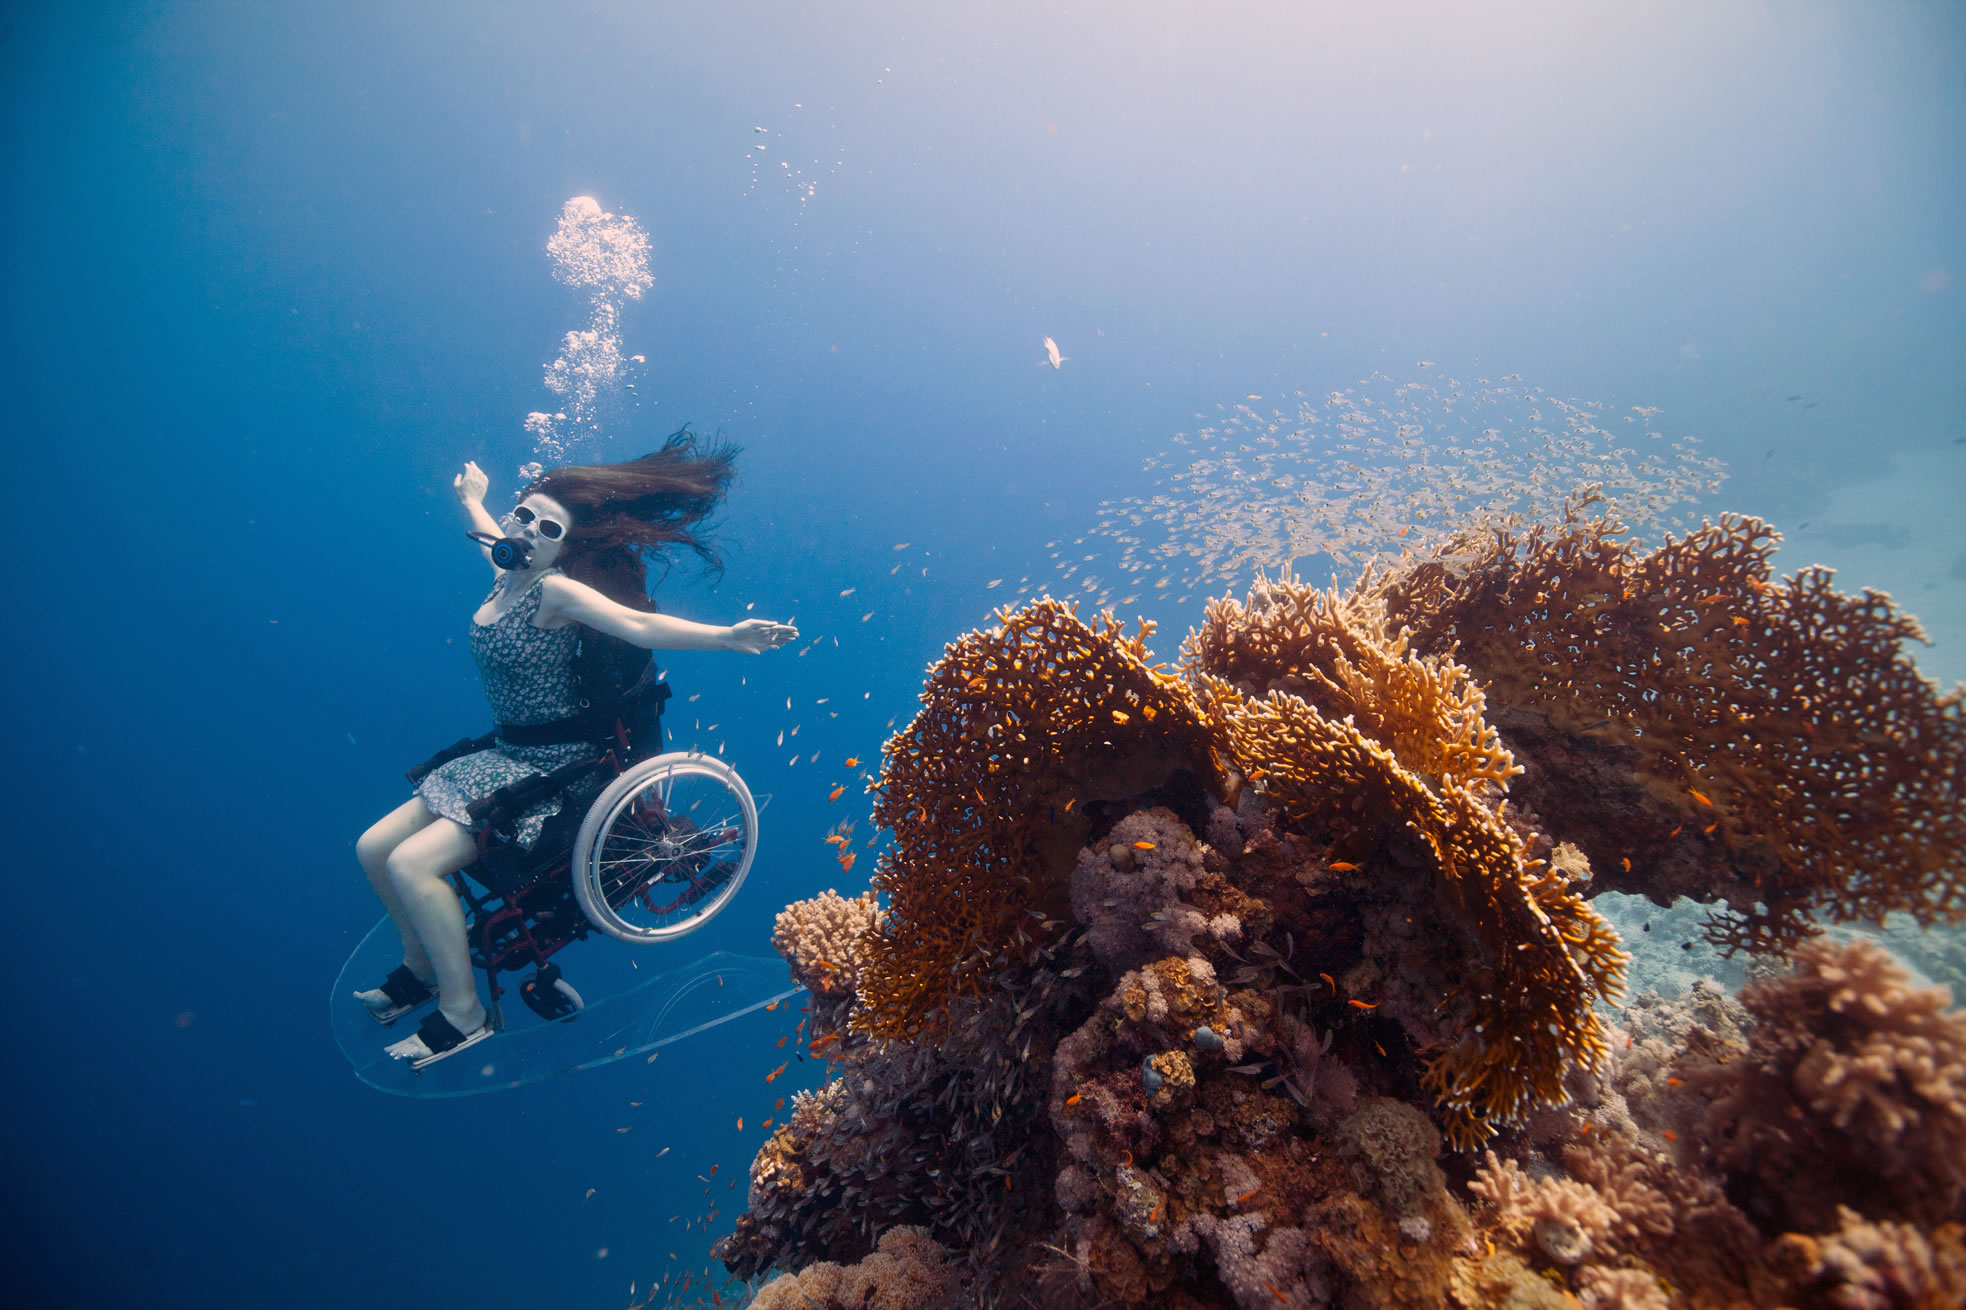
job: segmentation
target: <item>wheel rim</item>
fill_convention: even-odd
[[[758,811],[740,776],[723,761],[687,753],[675,753],[642,762],[616,779],[591,806],[576,846],[575,890],[584,914],[598,927],[619,939],[636,942],[667,940],[695,930],[731,900],[749,868],[756,845]]]

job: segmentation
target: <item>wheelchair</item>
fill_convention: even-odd
[[[638,946],[672,941],[701,927],[734,898],[752,864],[758,837],[758,805],[736,770],[721,759],[690,750],[638,755],[633,736],[661,743],[659,711],[645,731],[634,733],[619,719],[594,756],[507,786],[471,805],[479,852],[476,862],[449,876],[466,908],[473,963],[486,977],[494,1026],[500,1028],[501,976],[531,970],[517,989],[527,1007],[547,1022],[573,1017],[587,1004],[553,957],[596,932]],[[515,823],[528,809],[555,796],[563,802],[528,851],[512,841]],[[414,786],[441,764],[496,745],[497,732],[458,742],[405,774]]]

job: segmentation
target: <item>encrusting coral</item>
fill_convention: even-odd
[[[951,1265],[948,1252],[918,1227],[896,1226],[884,1232],[876,1250],[854,1265],[843,1266],[830,1262],[815,1263],[796,1275],[784,1275],[764,1285],[749,1303],[750,1310],[960,1310],[970,1303],[958,1270]]]
[[[830,1067],[753,1160],[748,1211],[717,1251],[739,1277],[787,1271],[755,1304],[1256,1307],[1531,1307],[1645,1310],[1928,1309],[1959,1303],[1966,1154],[1966,1020],[1937,993],[1914,991],[1876,947],[1807,941],[1811,914],[1951,913],[1961,896],[1956,852],[1933,852],[1962,817],[1960,712],[1884,647],[1913,633],[1879,598],[1845,602],[1814,574],[1776,588],[1765,580],[1765,530],[1735,519],[1643,558],[1574,515],[1554,532],[1474,537],[1341,593],[1263,579],[1242,603],[1217,601],[1171,672],[1108,615],[1089,623],[1047,599],[954,642],[929,673],[921,715],[889,743],[874,809],[894,840],[867,898],[827,895],[787,908],[773,940],[812,995],[808,1052]],[[1625,955],[1587,897],[1608,886],[1733,903],[1737,945],[1790,949],[1797,968],[1753,983],[1737,1004],[1714,988],[1615,1014]],[[1779,635],[1748,633],[1712,595],[1732,579]],[[1773,652],[1804,690],[1786,703],[1745,662]],[[1714,692],[1686,687],[1693,661],[1726,657]],[[1799,758],[1808,725],[1849,764]],[[1906,832],[1885,831],[1914,799],[1929,808]],[[934,1285],[946,1301],[879,1300]],[[1658,675],[1667,707],[1632,688]]]
[[[1624,542],[1617,521],[1584,517],[1588,494],[1555,526],[1473,528],[1368,586],[1421,651],[1453,651],[1482,686],[1517,748],[1541,760],[1516,790],[1538,812],[1559,815],[1607,884],[1667,902],[1675,895],[1728,903],[1734,913],[1712,927],[1717,941],[1748,950],[1786,949],[1811,932],[1813,919],[1881,921],[1888,911],[1907,911],[1925,925],[1966,914],[1966,714],[1961,690],[1939,696],[1903,650],[1924,633],[1883,594],[1841,595],[1821,566],[1776,580],[1768,563],[1780,537],[1761,520],[1730,515],[1648,552]]]

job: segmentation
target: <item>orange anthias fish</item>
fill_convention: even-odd
[[[838,785],[829,794],[827,798],[829,802],[836,802],[844,793],[845,789],[844,785]]]
[[[859,766],[859,761],[858,757],[847,757],[844,761],[844,767],[853,768]]]
[[[838,845],[843,844],[848,840],[844,835],[836,833],[828,836],[824,839],[825,843]]]
[[[1327,866],[1330,870],[1341,872],[1349,872],[1356,871],[1359,867],[1356,863],[1345,861],[1332,861]]]
[[[1151,851],[1157,849],[1156,843],[1142,840],[1133,843],[1133,848],[1142,851]]]
[[[839,862],[843,872],[850,872],[857,858],[857,854],[853,852],[849,851],[840,857]]]

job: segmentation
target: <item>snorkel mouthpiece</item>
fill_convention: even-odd
[[[529,562],[532,548],[525,540],[511,537],[495,537],[490,533],[477,530],[467,530],[465,536],[489,550],[493,564],[501,570],[510,571],[526,568]]]

